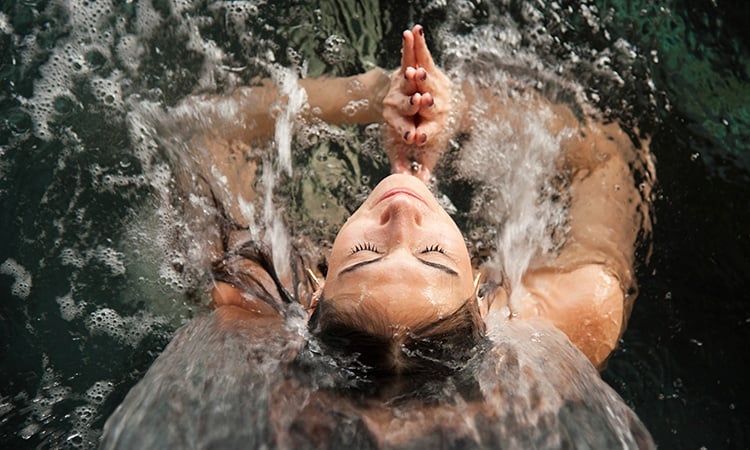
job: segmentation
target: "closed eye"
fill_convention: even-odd
[[[365,243],[359,243],[354,246],[351,250],[350,254],[354,254],[363,251],[368,251],[376,253],[381,253],[375,245],[371,243],[367,242]]]

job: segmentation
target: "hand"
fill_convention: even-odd
[[[383,101],[383,116],[387,124],[387,133],[386,152],[391,160],[392,173],[405,173],[415,175],[426,182],[430,179],[432,170],[444,150],[448,136],[445,130],[449,117],[451,103],[450,94],[450,81],[435,65],[426,43],[423,27],[417,24],[413,29],[404,31],[401,67],[392,75],[390,88]]]

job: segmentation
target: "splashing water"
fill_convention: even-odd
[[[509,117],[475,126],[469,139],[461,145],[460,153],[452,166],[452,179],[470,180],[477,188],[470,201],[471,205],[467,215],[470,222],[478,224],[475,231],[469,230],[468,237],[474,248],[485,246],[496,252],[486,266],[495,279],[507,278],[512,292],[516,293],[522,277],[533,258],[556,248],[560,243],[556,238],[564,229],[566,219],[564,205],[557,197],[558,187],[554,185],[557,161],[560,155],[560,143],[572,130],[551,133],[546,124],[554,118],[552,111],[545,108],[520,108]],[[450,40],[443,50],[445,59],[449,61],[454,82],[463,82],[467,79],[494,94],[489,100],[500,103],[511,101],[521,105],[534,102],[528,93],[510,92],[507,86],[525,86],[553,93],[568,92],[573,99],[581,98],[581,89],[546,69],[538,58],[517,48],[521,39],[520,32],[509,24],[502,28],[478,27],[471,33]],[[491,106],[487,98],[477,98],[471,106],[472,113],[479,116]],[[571,107],[579,108],[580,104],[574,99]]]
[[[493,275],[501,279],[503,272],[510,283],[511,290],[515,292],[533,257],[550,250],[555,246],[550,231],[561,227],[565,221],[563,206],[552,200],[555,187],[550,184],[559,153],[561,136],[552,135],[545,127],[545,121],[551,117],[549,111],[519,113],[513,118],[521,126],[500,122],[484,126],[472,135],[472,141],[462,149],[461,156],[456,166],[459,175],[480,183],[484,188],[474,200],[473,206],[477,218],[496,225],[499,230],[496,239],[497,254],[490,266],[500,272]]]

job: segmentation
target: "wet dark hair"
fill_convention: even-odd
[[[387,376],[407,374],[427,374],[431,377],[448,375],[463,367],[471,357],[475,348],[485,337],[485,328],[475,299],[471,298],[451,314],[440,319],[419,324],[408,329],[398,329],[385,319],[380,304],[363,304],[357,312],[344,311],[335,307],[324,299],[320,300],[309,322],[309,330],[319,341],[324,349],[333,356],[348,360],[355,359],[357,364],[348,368],[370,376]]]
[[[335,307],[323,298],[319,302],[308,323],[311,333],[321,345],[322,351],[343,363],[343,367],[353,370],[358,376],[363,375],[376,378],[418,373],[438,377],[450,374],[461,368],[471,357],[475,348],[484,338],[484,323],[480,315],[477,303],[473,297],[464,302],[454,313],[437,320],[427,320],[408,329],[397,329],[386,319],[387,315],[379,303],[365,303],[356,311],[345,311]],[[286,317],[290,305],[294,303],[304,303],[298,286],[303,277],[302,261],[298,258],[290,258],[292,281],[292,291],[287,290],[274,268],[269,248],[259,242],[251,241],[228,253],[222,261],[214,263],[213,272],[215,280],[230,283],[273,307],[282,317]],[[243,264],[252,263],[270,278],[265,281]]]

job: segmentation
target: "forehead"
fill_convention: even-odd
[[[354,272],[337,279],[331,279],[326,282],[324,298],[337,308],[352,312],[370,311],[380,311],[381,316],[396,323],[407,325],[406,320],[424,321],[440,318],[456,310],[471,294],[471,281],[457,277],[424,271],[394,270],[386,266],[381,270],[371,271],[364,267],[361,273]]]

